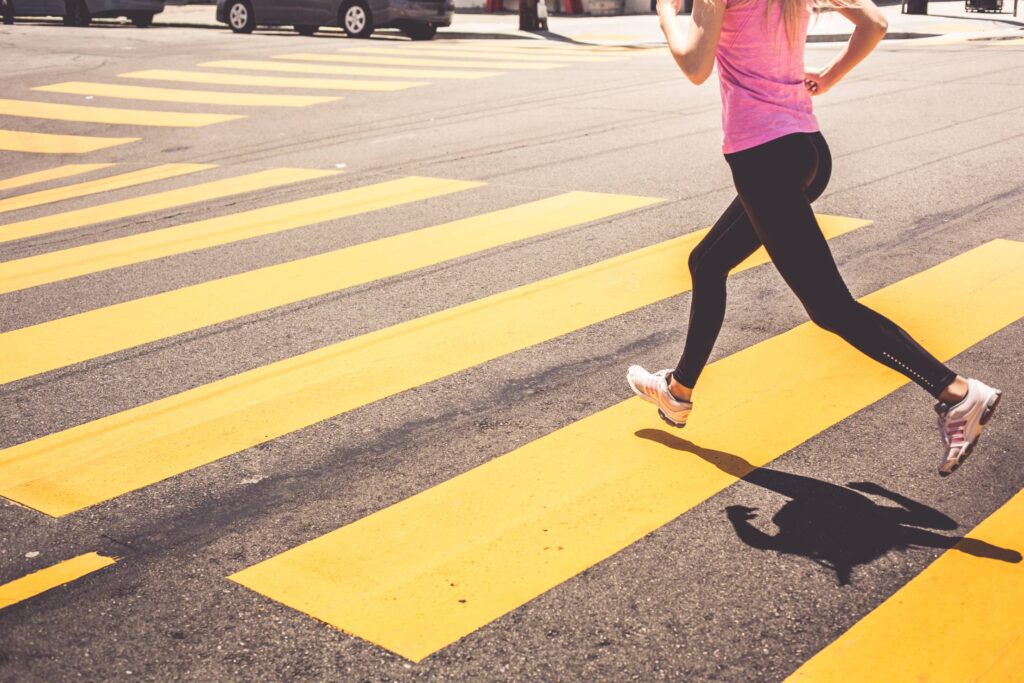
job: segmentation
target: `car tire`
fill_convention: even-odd
[[[92,18],[84,0],[65,0],[65,14],[63,18],[63,22],[65,26],[87,27],[91,22]]]
[[[251,3],[247,0],[230,0],[228,4],[226,13],[227,23],[233,32],[245,34],[252,32],[256,26],[255,17]]]
[[[319,30],[320,26],[310,25],[295,25],[294,27],[297,33],[304,36],[312,36]]]
[[[365,0],[346,0],[339,11],[339,25],[349,37],[358,38],[369,38],[374,30],[372,14]]]
[[[414,22],[403,26],[402,30],[412,41],[429,40],[436,36],[437,28],[436,24]]]
[[[135,27],[140,28],[146,28],[152,25],[154,13],[146,12],[137,12],[129,15],[129,18]]]

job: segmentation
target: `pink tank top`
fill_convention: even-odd
[[[803,85],[804,67],[804,47],[811,7],[801,14],[798,31],[791,44],[787,41],[779,3],[775,2],[766,16],[766,0],[728,0],[716,56],[722,99],[723,153],[738,152],[791,133],[819,131],[810,96]]]

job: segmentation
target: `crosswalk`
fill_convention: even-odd
[[[33,88],[39,91],[95,97],[195,104],[210,104],[234,106],[273,107],[302,107],[336,101],[336,97],[230,92],[224,92],[201,90],[193,90],[101,83],[71,81]]]
[[[69,81],[36,85],[31,91],[54,97],[74,98],[69,102],[0,98],[0,116],[18,119],[103,124],[103,135],[62,134],[46,131],[0,129],[0,151],[46,154],[83,154],[138,141],[141,137],[110,137],[105,128],[111,125],[132,128],[190,128],[229,124],[271,108],[331,105],[357,93],[388,93],[426,86],[436,81],[468,81],[520,71],[542,71],[589,66],[629,57],[631,53],[599,48],[526,45],[502,45],[473,41],[447,41],[443,47],[398,43],[369,47],[354,46],[328,52],[299,52],[201,62],[193,68],[152,68],[116,74],[115,79],[130,79],[132,83],[101,81]],[[178,111],[137,107],[135,103],[213,107],[217,111]],[[126,103],[112,106],[92,104],[93,97],[111,104]],[[223,89],[192,88],[188,85],[219,86]],[[91,101],[82,105],[82,97]]]
[[[689,287],[688,274],[678,269],[702,235],[702,231],[597,264],[291,358],[5,450],[0,452],[0,495],[52,515],[67,514],[408,389],[686,291]],[[354,276],[331,265],[305,277],[299,261],[198,286],[9,332],[1,336],[0,353],[9,359],[0,381],[9,382],[141,343],[295,300],[288,283],[309,279],[300,295],[330,292],[344,284],[335,279],[323,287],[316,272],[340,273],[353,284],[373,278],[360,272],[355,264],[377,264],[359,255],[351,261]],[[590,220],[641,207],[652,200],[626,197],[606,209],[586,196]],[[827,234],[836,235],[865,225],[864,221],[837,219],[824,221]],[[419,239],[407,253],[421,265],[426,243]],[[550,230],[568,227],[580,219],[570,219],[539,225]],[[766,261],[762,251],[739,268]],[[433,363],[424,365],[415,360],[428,350]],[[254,290],[249,283],[253,277],[268,279]],[[313,258],[332,262],[334,254]],[[467,254],[460,243],[454,255]],[[186,297],[176,302],[161,299]]]
[[[648,405],[636,397],[583,419],[423,493],[232,576],[240,584],[416,662],[543,593],[634,542],[821,431],[887,395],[908,380],[867,360],[833,336],[808,323],[709,366],[703,378],[702,416],[680,437],[666,431]],[[992,297],[1024,293],[1024,244],[997,240],[865,298],[865,303],[897,319],[945,359],[1024,316],[1024,298],[1011,307],[995,303],[977,308],[956,332],[946,331],[941,284],[955,273]]]
[[[180,83],[296,89],[338,91],[393,92],[416,87],[427,84],[422,82],[396,80],[384,81],[345,79],[269,76],[216,72],[205,72],[176,69],[149,69],[118,74],[120,78]]]
[[[338,171],[313,169],[277,168],[201,183],[178,189],[165,191],[133,198],[113,201],[6,224],[0,232],[0,243],[9,242],[79,228],[93,224],[137,216],[149,213],[291,184],[298,182],[337,175]]]
[[[581,418],[414,496],[224,577],[260,595],[417,663],[613,555],[809,439],[904,386],[906,378],[866,359],[809,322],[717,361],[705,371],[700,412],[684,432],[668,433],[647,405],[634,398]],[[0,450],[0,496],[58,519],[103,504],[339,415],[685,293],[692,286],[684,263],[707,229],[697,231],[296,355]],[[412,176],[367,182],[310,196],[304,184],[345,175],[316,169],[269,169],[207,181],[210,165],[174,164],[128,169],[115,164],[71,164],[0,180],[0,213],[45,208],[50,214],[0,224],[0,244],[75,230],[86,242],[0,263],[0,296],[224,245],[430,201],[455,203],[488,187],[480,181]],[[660,205],[662,198],[579,191],[551,194],[537,194],[518,203],[304,257],[90,310],[0,333],[0,384],[12,383],[246,316],[601,221],[617,221]],[[998,238],[866,296],[864,302],[894,318],[940,358],[949,359],[1024,317],[1024,242]],[[1019,564],[987,562],[953,549],[795,674],[798,680],[834,680],[841,671],[877,678],[864,662],[892,658],[891,626],[953,610],[965,624],[996,602],[1008,624],[1024,603]],[[91,227],[287,184],[303,198],[187,223],[176,223],[107,240]],[[109,567],[116,559],[87,553],[0,586],[0,610]],[[969,537],[1017,551],[1024,528],[1024,498],[1016,497]],[[1010,671],[1015,641],[1009,636],[971,644],[997,671]],[[818,216],[828,240],[871,228],[866,217]],[[958,325],[948,325],[942,284],[954,278],[975,304],[958,311]],[[106,201],[102,194],[168,179],[188,186]],[[971,598],[943,603],[939,597],[964,576],[978,577]],[[760,250],[735,270],[762,267],[768,257]],[[62,210],[62,201],[94,197],[92,207]],[[941,654],[919,657],[922,676]]]
[[[104,169],[114,165],[109,163],[99,164],[69,164],[20,175],[0,180],[0,192],[48,182],[85,174]]]
[[[0,200],[0,213],[4,213],[98,193],[111,191],[215,168],[211,165],[197,164],[180,164],[172,163],[133,171],[67,186],[25,194]]]
[[[0,294],[155,259],[272,234],[426,199],[474,187],[476,183],[428,178],[409,177],[367,186],[174,226],[0,263]]]
[[[433,69],[442,69],[453,66],[454,62],[445,58],[435,58],[415,53],[411,55],[403,53],[399,56],[393,56],[395,52],[385,52],[381,55],[382,50],[376,50],[374,55],[350,54],[349,49],[340,54],[290,53],[274,56],[274,59],[309,62],[323,62],[336,64],[377,65],[392,67],[429,67]],[[567,64],[561,63],[530,61],[520,61],[509,58],[501,61],[488,61],[484,66],[489,69],[514,70],[542,70],[562,68]],[[426,73],[440,73],[443,78],[453,77],[452,74],[469,73],[476,77],[497,75],[495,71],[480,71],[478,64],[476,69],[470,72],[464,69],[457,71],[430,71]]]
[[[459,80],[468,80],[498,76],[500,72],[475,69],[418,69],[414,71],[386,66],[347,65],[314,63],[294,61],[285,61],[288,56],[278,57],[278,61],[247,59],[221,60],[199,63],[200,67],[240,70],[263,71],[302,74],[408,78],[414,73],[425,78],[440,80],[450,79]],[[314,55],[314,57],[336,57],[333,55]]]
[[[238,115],[146,111],[92,106],[0,99],[0,115],[8,116],[107,124],[118,124],[138,126],[177,127],[200,127],[242,118]]]
[[[134,137],[115,137],[60,134],[18,130],[0,130],[0,151],[18,152],[33,154],[83,154],[121,145],[136,142],[142,138]]]

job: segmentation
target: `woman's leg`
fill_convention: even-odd
[[[691,390],[706,364],[721,328],[726,308],[726,279],[730,271],[755,251],[761,244],[737,196],[711,229],[691,253],[688,264],[691,275],[692,289],[688,327],[683,354],[672,376],[675,381]]]
[[[896,324],[853,299],[844,283],[800,184],[809,167],[819,164],[821,156],[829,153],[820,135],[800,134],[779,139],[753,149],[727,156],[744,207],[754,229],[783,278],[798,297],[815,323],[836,334],[873,359],[905,375],[937,398],[956,377],[955,373],[924,349]]]
[[[707,362],[722,325],[726,307],[726,280],[729,272],[761,246],[761,242],[743,206],[741,199],[736,197],[708,233],[695,248],[689,258],[692,286],[689,322],[684,351],[672,376],[676,383],[687,389],[692,389]],[[831,158],[824,154],[819,162],[808,168],[799,180],[801,191],[808,204],[818,198],[827,186],[831,173]],[[690,396],[679,396],[686,399]]]

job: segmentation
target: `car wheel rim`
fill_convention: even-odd
[[[354,6],[347,10],[345,18],[346,29],[354,33],[359,33],[366,27],[366,16],[362,7]]]
[[[231,7],[230,14],[230,21],[232,26],[236,28],[243,28],[247,22],[248,16],[247,8],[242,3],[236,3]]]

